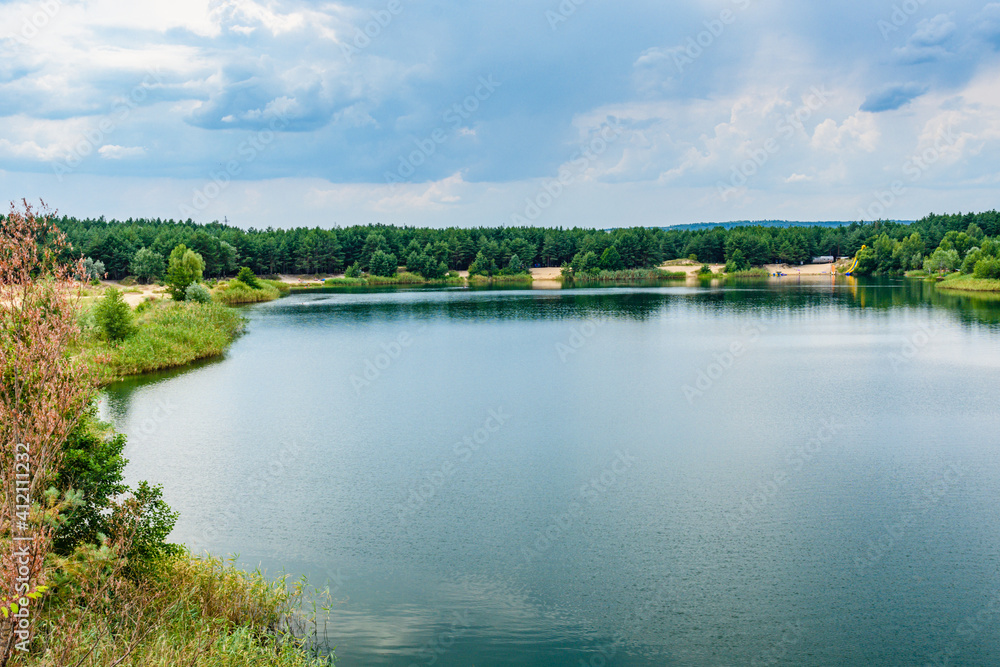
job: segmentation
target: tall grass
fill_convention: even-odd
[[[475,285],[494,284],[530,284],[534,281],[530,272],[510,275],[495,275],[490,277],[479,275],[469,276],[468,282]]]
[[[272,301],[278,299],[282,294],[282,289],[277,286],[287,287],[277,281],[258,280],[260,287],[253,288],[238,280],[231,280],[227,283],[221,284],[212,291],[213,298],[221,303],[228,305],[236,305]]]
[[[182,366],[193,361],[222,354],[231,343],[243,330],[245,320],[238,312],[219,304],[203,304],[157,300],[137,315],[135,332],[123,341],[117,344],[102,340],[96,328],[92,325],[89,309],[81,315],[83,333],[81,337],[79,354],[82,361],[92,369],[99,384],[107,384],[127,376]]]
[[[960,275],[954,274],[945,278],[937,283],[937,287],[941,289],[961,291],[984,292],[995,292],[1000,291],[1000,280],[994,279],[978,279],[969,274]]]
[[[653,268],[655,269],[634,269],[615,271],[601,271],[595,274],[585,273],[573,275],[569,280],[574,283],[603,282],[621,282],[667,280],[683,280],[687,278],[687,272],[669,272]]]
[[[271,581],[260,572],[247,573],[219,559],[199,559],[188,554],[160,561],[137,582],[116,575],[107,555],[93,549],[78,551],[60,563],[59,582],[41,607],[32,652],[24,663],[27,667],[98,666],[161,667],[188,665],[195,667],[315,667],[332,664],[332,658],[319,658],[311,646],[288,630],[298,616],[304,590],[301,582],[290,587],[286,577]]]

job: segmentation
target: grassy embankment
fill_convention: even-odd
[[[771,277],[771,273],[767,268],[761,267],[756,267],[754,268],[746,269],[737,271],[724,273],[723,275],[728,278],[766,278]]]
[[[563,280],[575,284],[597,282],[634,282],[668,280],[686,280],[688,274],[684,272],[671,272],[655,269],[635,269],[615,271],[601,271],[597,273],[585,273],[563,276]]]
[[[240,313],[226,306],[215,303],[204,304],[159,300],[145,303],[136,308],[135,331],[122,342],[112,343],[103,339],[93,321],[93,306],[84,306],[80,316],[82,333],[78,352],[82,361],[94,372],[96,382],[100,385],[108,384],[124,377],[186,365],[194,361],[222,354],[243,330],[245,321]]]
[[[273,301],[290,291],[290,286],[284,282],[272,280],[268,280],[257,278],[258,287],[254,288],[239,280],[235,279],[220,283],[212,290],[213,298],[221,303],[228,305],[238,305]]]
[[[418,274],[403,271],[392,276],[385,277],[366,274],[360,277],[335,277],[326,279],[320,287],[359,287],[405,285],[465,285],[465,279],[457,276],[452,276],[437,280],[428,280]]]
[[[978,279],[970,274],[959,274],[955,273],[946,276],[936,284],[939,289],[976,292],[1000,292],[1000,280],[994,279]]]
[[[248,573],[217,559],[200,559],[186,553],[160,562],[136,580],[108,574],[107,554],[92,553],[90,558],[73,557],[62,559],[59,578],[41,607],[33,645],[37,647],[22,664],[28,667],[61,667],[68,664],[89,667],[120,665],[124,667],[172,667],[179,664],[195,667],[316,667],[332,664],[332,658],[318,658],[315,651],[290,632],[290,625],[306,635],[311,621],[299,615],[304,591],[302,581],[289,587],[286,578],[270,580],[259,572]]]

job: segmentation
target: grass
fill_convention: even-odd
[[[978,279],[969,274],[953,274],[945,277],[937,285],[939,289],[962,291],[981,292],[995,292],[1000,291],[1000,280],[994,279]]]
[[[635,269],[615,271],[601,271],[595,274],[586,273],[573,276],[567,280],[576,283],[599,282],[620,282],[666,280],[684,280],[688,277],[686,272],[670,272],[655,268],[653,269]]]
[[[726,277],[747,278],[763,278],[770,277],[771,275],[770,271],[763,267],[756,267],[752,268],[728,273],[725,274]]]
[[[315,667],[332,664],[332,659],[314,657],[316,652],[289,631],[292,626],[305,631],[299,612],[303,601],[304,585],[301,581],[289,587],[287,577],[271,581],[262,572],[244,572],[219,559],[199,559],[188,554],[160,561],[137,582],[110,573],[107,556],[92,548],[79,551],[58,563],[53,590],[44,599],[38,618],[32,652],[22,664],[31,667],[54,667],[68,665],[95,667],[115,664],[131,667],[171,667],[178,664],[196,667]]]
[[[260,287],[253,288],[238,280],[231,280],[226,283],[220,283],[212,292],[213,298],[226,305],[235,305],[264,302],[276,300],[284,293],[288,292],[287,286],[278,281],[258,280]]]
[[[911,270],[904,272],[904,276],[910,278],[925,278],[930,277],[930,274],[926,271],[922,269],[916,270]]]
[[[243,330],[245,319],[236,311],[217,303],[203,304],[167,301],[154,301],[139,309],[136,319],[136,332],[122,342],[115,344],[102,340],[92,322],[92,312],[89,307],[81,313],[82,335],[78,352],[81,359],[93,372],[99,385],[105,385],[128,376],[182,366],[197,360],[222,354],[230,344]]]
[[[471,276],[467,279],[469,284],[474,285],[509,284],[532,284],[533,278],[530,273],[520,273],[522,274],[486,276],[478,275]]]
[[[364,276],[355,278],[337,277],[329,278],[324,281],[322,287],[358,287],[404,285],[421,285],[425,284],[438,285],[465,285],[465,279],[450,277],[438,280],[429,280],[418,274],[403,271],[388,277],[365,274]],[[309,289],[308,285],[302,289]]]

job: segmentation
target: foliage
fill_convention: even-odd
[[[620,254],[614,245],[605,249],[602,254],[598,263],[599,268],[603,271],[618,271],[626,268]]]
[[[136,333],[114,347],[91,333],[83,338],[79,359],[92,371],[100,384],[107,384],[123,377],[184,365],[196,360],[221,354],[243,329],[244,320],[238,312],[219,304],[192,304],[158,300],[136,319]]]
[[[372,253],[369,263],[369,272],[374,276],[389,277],[396,273],[398,266],[397,259],[394,254],[387,253],[380,249]]]
[[[181,301],[185,299],[185,291],[190,283],[201,281],[205,264],[200,254],[188,249],[184,244],[179,244],[170,253],[167,277],[168,288],[174,300]]]
[[[1000,279],[1000,258],[990,257],[986,257],[978,261],[975,265],[973,274],[976,279]]]
[[[345,275],[348,278],[360,278],[362,275],[362,270],[359,262],[355,262],[347,268]]]
[[[697,272],[699,276],[712,276],[713,272],[710,266],[704,263]]]
[[[483,251],[479,251],[471,264],[468,268],[470,278],[478,275],[488,277],[495,275],[498,271],[495,260],[487,256]]]
[[[81,275],[84,280],[88,282],[94,281],[98,281],[104,277],[106,273],[106,268],[104,262],[88,257],[83,262],[83,270]]]
[[[727,261],[724,269],[725,273],[733,273],[742,272],[750,269],[750,263],[745,257],[741,249],[739,248],[735,248]]]
[[[248,267],[241,267],[235,279],[241,282],[251,288],[256,289],[260,288],[260,283],[252,270]]]
[[[131,272],[141,281],[145,283],[149,283],[159,279],[163,274],[165,270],[165,261],[163,256],[159,253],[145,247],[137,251],[131,262],[130,267]]]
[[[197,303],[208,303],[212,301],[212,297],[208,289],[202,283],[190,283],[185,290],[185,300]]]
[[[952,272],[959,268],[961,261],[958,251],[954,249],[945,249],[939,246],[931,256],[925,259],[923,269],[931,273],[940,272]]]
[[[105,290],[105,295],[94,309],[94,319],[106,340],[116,343],[124,340],[134,333],[133,315],[131,309],[124,300],[121,292],[117,288],[110,287]]]

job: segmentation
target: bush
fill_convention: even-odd
[[[956,270],[960,265],[960,259],[957,251],[953,249],[946,250],[939,246],[931,256],[925,259],[923,269],[929,272],[950,272]]]
[[[345,277],[350,278],[360,278],[362,275],[362,270],[359,262],[355,262],[347,268],[345,273]]]
[[[94,312],[95,322],[100,329],[104,338],[112,342],[119,342],[129,337],[135,330],[132,311],[123,298],[121,293],[117,288],[109,288],[105,291],[105,295],[97,305]]]
[[[185,289],[185,300],[203,304],[211,302],[212,298],[208,289],[203,285],[199,283],[192,283]]]
[[[704,263],[700,268],[698,272],[698,276],[709,276],[713,274],[713,272],[710,266]]]
[[[243,283],[253,289],[259,289],[260,284],[256,276],[250,268],[244,266],[239,271],[235,279]]]
[[[976,279],[1000,279],[1000,259],[996,258],[985,258],[978,261],[975,265],[973,274]]]

